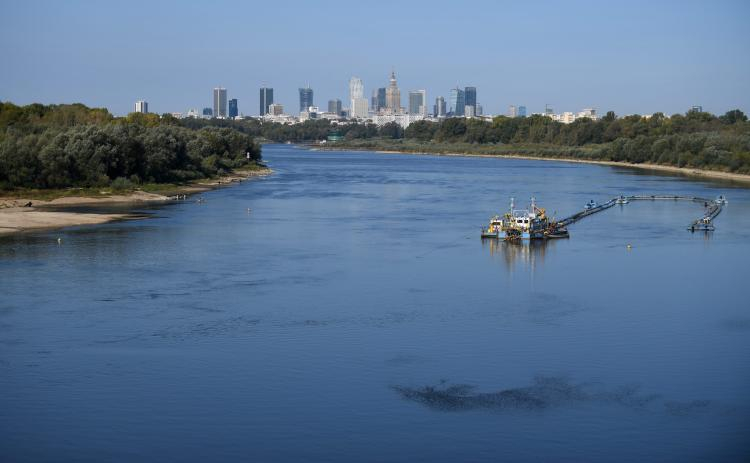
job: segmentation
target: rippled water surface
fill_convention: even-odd
[[[309,151],[290,146],[265,146],[264,156],[276,174],[204,194],[206,203],[186,202],[144,211],[153,218],[0,239],[0,460],[16,461],[740,461],[750,456],[750,191],[735,186],[611,167],[542,161]],[[702,213],[702,204],[642,201],[616,207],[571,226],[569,239],[523,246],[480,241],[478,229],[514,195],[522,205],[532,196],[558,218],[579,211],[590,198],[601,202],[620,194],[725,195],[730,199],[711,234],[686,232],[685,226]]]

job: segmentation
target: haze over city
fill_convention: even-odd
[[[113,4],[89,1],[4,3],[0,17],[0,48],[5,66],[0,76],[0,100],[21,104],[81,102],[89,106],[109,108],[116,116],[131,113],[135,100],[146,99],[153,113],[179,112],[211,106],[211,90],[220,85],[239,101],[239,113],[257,115],[259,86],[274,87],[274,101],[292,109],[298,104],[298,88],[309,84],[315,91],[315,104],[323,107],[329,99],[347,100],[349,77],[358,76],[363,80],[365,98],[376,88],[387,86],[390,70],[395,69],[404,96],[409,90],[426,89],[429,107],[438,95],[447,98],[450,87],[474,86],[485,114],[505,114],[509,105],[525,105],[529,112],[541,112],[547,103],[557,111],[576,111],[590,107],[620,114],[683,113],[695,104],[717,115],[733,108],[750,110],[750,95],[747,89],[750,61],[737,56],[750,56],[750,42],[746,30],[750,6],[743,1],[699,2],[541,2],[531,6],[507,2],[319,2],[211,2],[132,2]]]

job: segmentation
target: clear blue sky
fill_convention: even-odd
[[[366,97],[374,87],[385,86],[392,66],[396,71],[405,105],[407,90],[426,88],[431,105],[437,95],[447,96],[451,86],[477,86],[479,101],[489,113],[505,112],[509,104],[526,105],[530,112],[541,111],[547,102],[558,112],[592,107],[624,113],[683,112],[693,104],[718,114],[737,107],[750,113],[750,1],[539,1],[529,6],[516,1],[455,2],[423,1],[157,1],[0,1],[0,99],[19,104],[77,102],[108,108],[117,115],[131,112],[136,99],[146,98],[152,111],[161,113],[210,106],[213,86],[226,86],[230,98],[238,98],[241,113],[257,115],[259,87],[264,82],[274,88],[276,102],[297,113],[297,88],[308,82],[315,92],[315,103],[324,107],[331,98],[347,99],[349,77],[355,74],[364,80]]]

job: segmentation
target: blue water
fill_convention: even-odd
[[[0,461],[399,461],[403,462],[502,461],[742,461],[750,456],[750,309],[748,283],[750,248],[750,191],[731,185],[612,167],[543,161],[313,151],[274,145],[264,147],[264,156],[276,174],[204,194],[206,203],[187,202],[146,210],[153,218],[0,239]],[[558,218],[576,212],[590,199],[602,202],[618,194],[726,195],[729,201],[711,234],[686,232],[685,226],[702,213],[702,205],[685,202],[637,202],[612,208],[569,227],[571,238],[528,246],[480,241],[479,232],[491,214],[504,211],[511,196],[522,206],[532,196]]]

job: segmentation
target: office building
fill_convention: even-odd
[[[465,97],[465,105],[468,106],[472,106],[476,109],[477,101],[476,88],[474,87],[465,87],[464,91]]]
[[[230,99],[228,102],[228,117],[230,118],[234,118],[238,116],[239,115],[238,110],[238,100],[236,99]]]
[[[356,98],[351,100],[350,118],[356,118],[363,119],[368,117],[368,113],[369,107],[367,98]]]
[[[269,109],[270,105],[274,103],[273,94],[273,88],[261,87],[260,92],[259,115],[262,116],[269,113]]]
[[[692,106],[689,112],[703,112],[703,109],[701,105],[695,105],[697,106]]]
[[[419,90],[415,91],[409,91],[409,101],[408,114],[420,114],[426,116],[427,111],[426,102],[426,90]]]
[[[313,90],[308,86],[304,88],[299,88],[299,107],[300,113],[305,112],[309,109],[308,108],[314,105],[313,100]]]
[[[455,117],[460,116],[464,116],[465,102],[465,95],[464,91],[457,87],[450,90],[449,103],[449,108],[448,115]]]
[[[148,104],[146,101],[142,100],[138,100],[135,104],[135,112],[138,113],[144,113],[144,114],[148,113]]]
[[[468,105],[464,105],[464,116],[467,117],[472,117],[476,116],[476,110],[475,106]]]
[[[397,81],[395,75],[395,71],[392,71],[389,85],[386,89],[386,109],[388,112],[393,114],[402,112],[401,109],[401,104],[400,91],[397,85]]]
[[[445,117],[446,115],[446,102],[444,98],[445,97],[440,96],[436,98],[436,99],[433,113],[435,117]]]
[[[514,105],[510,105],[508,111],[508,117],[509,117],[513,118],[518,117],[518,108]]]
[[[279,116],[283,114],[283,105],[275,103],[273,103],[269,105],[267,114],[269,114],[273,116]]]
[[[213,116],[219,118],[223,118],[227,117],[227,89],[220,87],[218,87],[213,89]]]
[[[349,83],[349,100],[359,99],[364,97],[364,89],[363,82],[360,78],[356,77],[351,77]]]
[[[483,116],[483,107],[481,104],[477,103],[475,107],[475,115],[478,116]]]
[[[374,112],[380,112],[386,108],[386,88],[380,88],[373,90],[372,99],[371,105]]]
[[[329,100],[328,105],[328,112],[334,114],[341,115],[342,111],[342,103],[340,99],[335,99],[333,100]]]
[[[527,110],[525,106],[518,106],[518,117],[526,117],[527,115]]]
[[[212,108],[208,107],[204,108],[203,107],[202,114],[203,116],[209,118],[213,116],[213,113]]]

